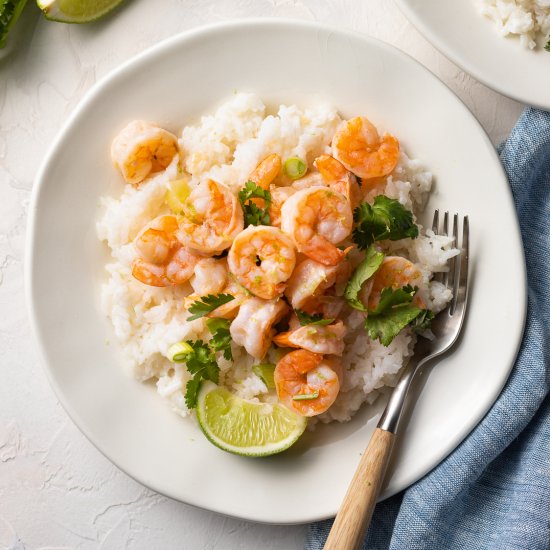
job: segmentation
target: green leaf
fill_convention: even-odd
[[[545,46],[544,49],[549,52],[550,52],[550,39]]]
[[[381,265],[385,256],[382,252],[376,250],[372,244],[367,250],[365,258],[356,268],[352,276],[349,280],[344,291],[344,296],[349,305],[354,308],[361,311],[367,311],[365,305],[359,300],[358,295],[363,284],[374,275]]]
[[[195,374],[201,373],[205,369],[207,364],[213,361],[215,362],[215,357],[209,346],[201,340],[191,341],[191,340],[186,341],[192,348],[192,352],[189,353],[186,359],[186,366],[190,373]]]
[[[226,319],[211,318],[206,320],[206,324],[212,335],[212,337],[209,343],[210,348],[215,352],[223,352],[224,359],[233,360],[231,345],[231,341],[232,341],[229,328],[230,326],[230,321]]]
[[[243,189],[237,194],[244,213],[244,217],[245,227],[249,225],[270,225],[271,220],[268,210],[271,203],[271,194],[269,191],[262,188],[252,181],[248,181]],[[259,207],[251,200],[255,198],[263,199],[265,204],[264,208]]]
[[[324,326],[329,325],[334,322],[334,319],[324,319],[322,314],[309,314],[306,312],[299,309],[294,309],[296,315],[301,326],[311,325],[315,325]]]
[[[432,320],[435,316],[431,310],[424,309],[418,316],[411,324],[413,331],[417,333],[421,333],[430,328]]]
[[[195,376],[195,377],[188,381],[186,385],[185,400],[186,405],[189,409],[194,409],[197,405],[197,398],[201,383],[203,377],[199,376]]]
[[[396,307],[390,308],[387,312],[382,315],[374,316],[369,315],[365,322],[365,328],[368,334],[371,339],[379,339],[384,346],[389,346],[397,334],[418,317],[422,310],[414,304],[406,304]]]
[[[214,295],[210,294],[200,298],[191,305],[188,310],[188,312],[194,314],[186,319],[191,321],[202,317],[234,299],[233,295],[227,294],[222,294]]]
[[[388,346],[399,332],[412,323],[420,316],[424,317],[422,324],[429,315],[425,310],[411,302],[419,288],[408,285],[394,290],[391,288],[384,288],[381,293],[380,302],[374,310],[369,310],[367,319],[365,321],[365,328],[368,334],[371,339],[379,339],[384,346]]]
[[[366,249],[375,242],[388,239],[393,241],[405,238],[416,238],[419,234],[417,225],[414,223],[412,213],[396,200],[379,194],[374,200],[373,206],[366,202],[360,204],[353,213],[356,226],[353,232],[353,239],[360,249]]]

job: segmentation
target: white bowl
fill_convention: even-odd
[[[480,13],[475,0],[396,0],[399,6],[410,21],[433,45],[452,61],[485,85],[507,96],[527,104],[550,111],[550,53],[543,49],[544,37],[540,36],[537,50],[530,50],[520,44],[517,37],[504,37],[500,35],[495,24]]]
[[[150,385],[136,382],[123,372],[111,328],[99,310],[98,297],[108,253],[95,235],[99,196],[120,194],[122,187],[108,157],[113,135],[130,119],[149,119],[177,131],[238,90],[257,91],[271,106],[284,102],[305,105],[319,99],[330,100],[346,117],[364,113],[378,126],[392,131],[410,155],[423,160],[435,175],[436,185],[426,216],[430,217],[435,206],[470,215],[472,235],[472,289],[469,315],[460,345],[426,377],[388,476],[384,497],[400,491],[435,467],[470,431],[490,407],[509,375],[521,337],[525,310],[525,275],[520,237],[508,183],[490,141],[468,110],[435,76],[403,53],[371,38],[325,26],[294,21],[250,20],[197,29],[162,43],[119,68],[90,91],[59,134],[37,177],[31,208],[27,253],[27,290],[32,319],[50,381],[64,407],[81,430],[113,463],[147,486],[181,501],[241,518],[273,523],[299,523],[334,516],[384,403],[362,409],[350,423],[322,426],[305,436],[288,452],[265,459],[248,459],[227,454],[208,443],[193,420],[177,417]]]

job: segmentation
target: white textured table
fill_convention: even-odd
[[[29,327],[23,289],[23,254],[28,201],[36,171],[51,141],[84,93],[99,79],[128,58],[163,39],[195,26],[231,19],[249,17],[289,17],[327,22],[373,35],[399,47],[422,62],[452,88],[478,118],[495,144],[506,136],[524,107],[482,86],[445,59],[414,30],[390,0],[165,0],[161,2],[133,0],[107,19],[88,26],[68,26],[44,21],[30,0],[8,55],[0,53],[0,486],[0,550],[133,549],[289,549],[302,548],[305,526],[280,527],[247,523],[197,509],[160,496],[139,485],[107,461],[79,432],[57,401],[43,373]]]

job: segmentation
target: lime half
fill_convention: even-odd
[[[5,45],[7,37],[9,31],[15,24],[27,0],[0,0],[0,48]]]
[[[124,0],[37,0],[38,7],[44,12],[47,19],[54,21],[68,23],[85,23],[97,20],[109,12]]]
[[[307,418],[298,415],[281,404],[254,403],[235,396],[225,389],[211,382],[203,382],[198,396],[197,415],[200,426],[207,438],[216,446],[231,453],[252,457],[266,456],[282,452],[291,446],[305,430],[307,423]]]

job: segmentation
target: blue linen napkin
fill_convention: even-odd
[[[508,139],[500,148],[500,157],[509,178],[519,218],[526,258],[528,279],[528,310],[525,334],[514,369],[500,396],[486,416],[458,448],[430,473],[407,490],[377,505],[363,550],[516,550],[550,550],[550,317],[550,113],[528,108],[523,113]],[[333,520],[310,525],[304,550],[322,550]]]

